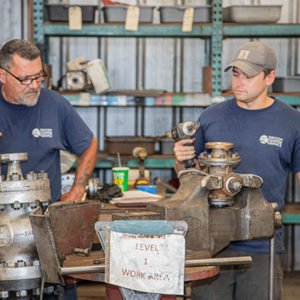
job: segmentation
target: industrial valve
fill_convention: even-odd
[[[0,162],[7,165],[7,174],[0,176],[0,256],[0,299],[8,298],[13,299],[20,297],[23,299],[32,299],[40,294],[41,276],[40,265],[35,245],[32,229],[29,218],[29,214],[38,206],[46,209],[49,204],[50,198],[50,183],[47,174],[43,172],[36,173],[31,171],[24,177],[21,168],[21,162],[27,160],[27,153],[10,153],[0,155]],[[0,164],[0,171],[2,169]]]

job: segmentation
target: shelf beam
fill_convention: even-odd
[[[300,37],[300,24],[231,24],[223,23],[223,32],[224,38],[229,37],[279,37],[277,38],[284,37]]]
[[[81,30],[69,30],[68,24],[60,23],[44,23],[44,34],[48,36],[62,36],[103,37],[184,37],[188,38],[199,37],[211,37],[213,30],[211,24],[205,23],[200,25],[198,24],[194,25],[192,31],[187,33],[182,31],[181,24],[163,25],[156,25],[150,24],[144,25],[140,25],[138,31],[126,31],[123,24],[105,25],[107,24],[84,24]],[[223,23],[222,29],[224,37],[295,37],[300,37],[300,24],[231,24],[230,25]]]
[[[161,156],[161,157],[157,156],[155,157],[149,157],[145,159],[145,168],[150,169],[173,169],[174,167],[174,158],[172,157]],[[96,164],[95,168],[98,169],[113,169],[111,168],[117,165],[117,159],[113,157],[109,157],[107,158],[98,158]],[[130,168],[139,168],[139,162],[135,159],[123,159],[123,163]],[[76,164],[74,164],[74,169],[76,166]]]
[[[112,25],[100,24],[84,24],[81,30],[70,30],[68,24],[58,23],[44,23],[44,34],[48,36],[69,36],[96,37],[184,37],[188,38],[199,37],[210,37],[212,33],[212,28],[211,24],[204,23],[201,25],[197,25],[193,26],[193,30],[190,32],[182,32],[182,24],[164,25],[157,25],[151,24],[143,25],[139,25],[139,29],[136,31],[126,31],[124,24],[116,24]]]

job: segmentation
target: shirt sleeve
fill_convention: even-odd
[[[296,135],[293,149],[292,158],[292,166],[291,171],[294,173],[300,172],[300,129],[297,128],[296,131]]]
[[[64,116],[63,125],[64,145],[67,150],[76,155],[79,156],[87,149],[91,142],[94,136],[92,132],[76,111],[66,99],[64,106]]]

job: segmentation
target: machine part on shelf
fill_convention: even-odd
[[[29,214],[38,206],[44,211],[49,204],[50,198],[50,185],[48,175],[43,172],[38,173],[30,172],[24,177],[21,168],[21,162],[27,160],[27,153],[10,153],[0,155],[0,162],[7,165],[7,172],[6,179],[1,175],[0,188],[0,269],[0,299],[10,298],[11,299],[22,297],[22,299],[30,299],[39,292],[41,277],[40,264],[35,245],[34,238],[29,218]],[[0,165],[1,174],[2,172],[2,165]]]
[[[229,143],[208,143],[207,147],[214,150],[212,154],[200,154],[199,159],[204,171],[193,169],[182,170],[179,174],[180,186],[176,193],[166,201],[162,201],[150,204],[146,207],[150,211],[160,212],[162,219],[171,220],[185,220],[188,224],[188,231],[186,237],[186,258],[198,258],[211,257],[229,245],[230,241],[264,238],[272,238],[275,228],[281,222],[275,205],[266,201],[261,192],[260,188],[262,181],[261,177],[251,174],[234,174],[231,169],[241,160],[238,154],[232,155],[229,151],[233,145]]]
[[[182,123],[181,123],[176,126],[172,128],[171,132],[173,140],[176,142],[183,139],[190,139],[194,137],[197,130],[200,126],[200,122],[187,121]],[[183,162],[186,169],[190,168],[194,168],[195,164],[194,160],[190,159]]]
[[[240,161],[240,157],[238,153],[234,153],[232,154],[230,150],[233,148],[233,144],[224,142],[217,142],[215,143],[206,143],[206,147],[207,151],[203,152],[199,155],[199,163],[205,172],[214,176],[222,176],[223,181],[219,189],[216,185],[215,185],[209,194],[209,202],[211,205],[216,207],[231,206],[233,205],[233,196],[241,190],[242,186],[242,178],[237,174],[233,173],[233,169],[239,165]],[[216,177],[216,182],[219,181]]]
[[[66,88],[67,90],[78,91],[86,89],[87,83],[86,73],[85,73],[81,71],[75,71],[73,72],[67,72],[66,75]]]
[[[157,178],[154,178],[154,184],[157,185],[161,185],[167,189],[169,191],[174,193],[178,190],[177,189],[168,183],[164,181],[159,177],[155,177]]]
[[[136,179],[134,184],[135,186],[140,185],[145,185],[149,184],[149,182],[145,176],[145,172],[144,161],[148,155],[146,149],[143,147],[135,147],[132,152],[133,156],[138,159],[139,171],[139,177]]]

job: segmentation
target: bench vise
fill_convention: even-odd
[[[188,230],[186,236],[186,255],[190,258],[199,258],[212,257],[227,246],[231,241],[270,238],[274,235],[275,226],[280,226],[281,217],[280,213],[276,212],[277,204],[267,202],[263,196],[260,189],[263,182],[262,178],[253,174],[237,174],[232,171],[240,162],[240,157],[238,153],[232,153],[233,143],[213,142],[205,144],[207,151],[200,154],[198,158],[200,170],[192,168],[184,170],[179,173],[180,186],[176,193],[169,199],[146,206],[148,210],[159,212],[162,219],[171,220],[185,220],[188,224]]]

